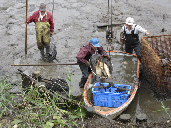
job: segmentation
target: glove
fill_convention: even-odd
[[[111,60],[111,56],[107,55],[109,56],[106,56],[108,60]]]
[[[88,67],[90,67],[90,62],[88,61],[84,64]]]
[[[25,24],[28,24],[28,21],[25,21]]]
[[[50,32],[50,36],[52,37],[53,33],[54,32]]]

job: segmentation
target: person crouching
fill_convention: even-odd
[[[99,41],[97,38],[92,38],[87,44],[81,47],[79,52],[78,53],[76,57],[77,59],[77,63],[80,63],[79,66],[82,73],[81,81],[79,83],[80,88],[83,88],[88,78],[89,74],[91,71],[90,67],[90,63],[89,60],[92,55],[95,54],[96,50],[97,50],[98,53],[102,55],[108,57],[106,58],[110,59],[110,57],[103,48],[104,47],[100,46]]]

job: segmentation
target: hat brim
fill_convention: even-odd
[[[41,11],[46,11],[46,8],[42,9],[38,9]]]
[[[95,45],[91,44],[95,47],[100,47],[100,46],[99,42],[98,44],[93,44]]]
[[[127,25],[133,25],[133,23],[130,23],[126,22]]]

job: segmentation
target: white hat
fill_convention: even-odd
[[[130,17],[129,16],[126,20],[126,24],[131,25],[135,24],[134,23],[134,19]]]

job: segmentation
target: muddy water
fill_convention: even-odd
[[[28,24],[28,37],[27,41],[28,45],[27,52],[27,56],[25,56],[25,23],[24,25],[25,17],[25,0],[0,0],[0,13],[3,18],[1,18],[0,28],[0,40],[1,38],[0,47],[0,71],[1,79],[5,74],[11,77],[11,80],[15,81],[20,76],[16,74],[18,68],[29,74],[36,70],[40,70],[44,78],[53,77],[58,77],[65,78],[69,72],[72,72],[71,90],[73,95],[81,95],[78,83],[81,77],[81,73],[79,68],[77,65],[73,66],[50,66],[32,67],[34,66],[26,67],[11,67],[10,64],[38,64],[45,63],[40,58],[40,54],[37,48],[36,43],[34,23]],[[81,0],[59,0],[54,3],[53,15],[55,26],[54,33],[51,42],[55,43],[57,47],[57,60],[53,63],[75,63],[76,59],[75,57],[78,52],[80,47],[89,41],[93,37],[97,37],[99,40],[101,45],[107,50],[108,45],[106,44],[105,31],[99,30],[96,26],[108,23],[108,6],[107,1],[101,0],[93,0],[89,1]],[[135,19],[135,23],[139,24],[148,30],[151,35],[157,35],[170,34],[171,32],[170,27],[171,13],[170,9],[171,5],[171,0],[151,0],[115,0],[115,4],[113,0],[113,13],[112,17],[113,23],[121,24],[125,21],[126,17],[131,16]],[[124,113],[130,113],[133,118],[139,113],[145,113],[148,117],[148,121],[159,122],[169,118],[164,111],[156,112],[154,111],[161,110],[161,103],[152,97],[152,93],[148,88],[147,84],[141,82],[136,97],[133,102]],[[39,4],[43,2],[47,4],[47,9],[52,13],[53,4],[53,0],[29,0],[28,13],[29,16],[39,8]],[[122,25],[119,25],[114,27],[116,38],[116,42],[119,41],[119,33]],[[171,101],[169,100],[164,101],[165,106],[171,108]],[[118,50],[120,45],[115,42],[115,50]],[[122,67],[116,67],[118,70]],[[163,27],[164,31],[162,32]]]
[[[136,57],[134,57],[131,55],[124,54],[118,53],[110,53],[111,57],[112,57],[113,71],[111,77],[114,82],[114,83],[119,84],[128,84],[132,86],[134,86],[136,82],[137,74],[137,61]]]

